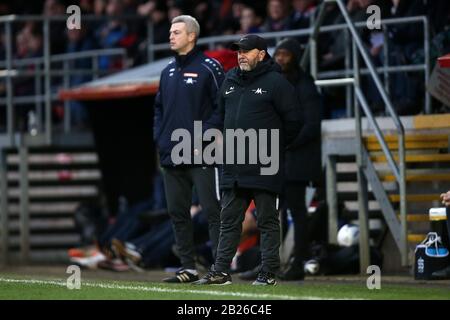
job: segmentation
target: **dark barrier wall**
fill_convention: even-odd
[[[118,205],[118,198],[122,195],[126,197],[130,205],[150,198],[152,191],[152,180],[155,170],[156,159],[152,136],[153,120],[153,108],[154,96],[146,96],[142,97],[86,102],[88,110],[97,150],[102,178],[102,187],[107,199],[110,215],[116,215]]]

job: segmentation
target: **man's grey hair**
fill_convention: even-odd
[[[196,41],[199,37],[200,31],[200,26],[197,20],[193,17],[189,15],[181,15],[172,19],[171,24],[178,23],[185,23],[187,32],[190,33],[195,33],[196,37]]]

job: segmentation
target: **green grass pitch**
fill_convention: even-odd
[[[433,300],[450,299],[450,288],[442,287],[433,287],[425,285],[397,284],[382,284],[379,290],[368,290],[365,281],[348,283],[344,281],[341,283],[334,281],[330,283],[324,282],[307,281],[300,283],[282,283],[272,287],[253,286],[249,284],[234,284],[226,286],[196,286],[189,284],[170,285],[166,284],[141,281],[128,281],[90,280],[82,281],[80,289],[67,289],[66,279],[19,276],[8,274],[0,274],[0,299],[4,300],[15,299],[42,299],[57,300],[62,299],[66,300],[79,299],[99,300],[110,299],[125,299],[140,300],[144,299],[165,300],[265,300],[292,300],[362,299],[393,299],[397,300],[410,299],[428,299]]]

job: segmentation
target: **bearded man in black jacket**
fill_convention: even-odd
[[[222,85],[218,99],[218,107],[213,117],[208,121],[207,126],[213,126],[224,131],[224,147],[227,151],[227,158],[223,165],[220,186],[223,193],[222,202],[220,235],[215,263],[208,274],[193,284],[230,284],[232,280],[230,274],[230,265],[239,244],[244,214],[251,201],[255,201],[257,216],[257,223],[261,233],[261,254],[262,266],[254,285],[276,285],[275,274],[279,271],[280,261],[279,253],[280,239],[280,226],[278,212],[278,195],[282,190],[284,174],[284,153],[289,144],[298,134],[300,127],[300,122],[294,88],[281,74],[279,67],[268,54],[266,40],[256,35],[246,35],[230,47],[237,52],[239,66],[229,71]],[[267,161],[250,161],[255,156],[252,152],[256,146],[265,151],[270,150],[273,161],[268,168]],[[236,135],[229,134],[230,131],[243,133],[258,132],[258,141],[251,141],[250,134],[246,135],[243,144],[235,143]],[[244,152],[245,161],[239,161],[239,152]],[[230,145],[233,158],[229,159]],[[234,161],[235,154],[238,154],[238,161]],[[261,132],[266,134],[265,140]],[[267,132],[271,138],[267,140]]]

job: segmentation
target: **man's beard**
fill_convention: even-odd
[[[258,62],[259,61],[255,61],[253,64],[249,62],[243,63],[239,63],[239,66],[242,71],[249,71],[253,70],[256,66]]]

